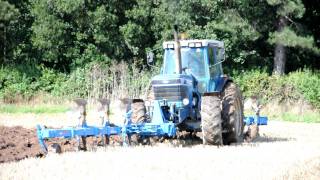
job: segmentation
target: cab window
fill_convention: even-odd
[[[218,49],[215,47],[209,47],[208,50],[209,62],[210,72],[210,76],[213,77],[219,76],[221,73],[221,69],[220,71],[221,65],[222,64],[216,64],[221,61],[220,56],[221,58],[221,52],[217,53]]]

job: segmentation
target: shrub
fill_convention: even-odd
[[[9,103],[13,103],[21,101],[27,101],[40,94],[47,94],[57,98],[72,99],[78,97],[86,98],[90,100],[104,97],[113,99],[121,97],[140,98],[144,96],[149,86],[152,76],[158,73],[158,69],[153,69],[139,68],[133,64],[129,65],[126,63],[110,63],[110,61],[103,62],[92,62],[83,67],[79,67],[67,75],[41,66],[32,66],[24,67],[24,71],[18,68],[6,67],[0,67],[0,97],[2,101]],[[275,100],[279,102],[286,101],[294,101],[303,98],[312,104],[316,108],[320,109],[320,73],[311,71],[306,69],[293,72],[283,76],[274,76],[267,73],[266,69],[258,69],[241,72],[235,71],[232,73],[235,81],[239,85],[244,97],[259,96],[263,102],[273,101]]]
[[[118,63],[113,63],[95,62],[83,67],[75,69],[68,77],[66,81],[58,88],[54,89],[54,92],[58,92],[59,96],[63,96],[71,99],[76,97],[80,97],[89,99],[108,98],[112,99],[125,97],[132,98],[138,98],[144,95],[149,85],[151,78],[155,73],[157,71],[150,71],[146,69],[141,69],[137,68],[134,64],[130,66],[127,64],[122,62]]]
[[[315,106],[315,107],[320,109],[320,73],[318,72],[313,72],[307,69],[303,69],[303,70],[296,71],[289,74],[286,79],[287,79],[287,83],[291,85],[297,89],[302,94],[305,99]]]
[[[276,100],[280,102],[285,101],[295,101],[302,98],[302,97],[312,104],[315,107],[319,109],[320,107],[320,72],[313,72],[309,70],[305,69],[290,73],[287,75],[282,76],[270,75],[264,70],[252,70],[241,73],[237,72],[233,72],[235,82],[239,85],[244,97],[258,96],[265,102],[273,100]]]
[[[58,73],[50,69],[42,67],[34,67],[26,66],[21,70],[19,66],[14,68],[12,67],[1,67],[0,72],[0,97],[3,102],[10,103],[14,103],[24,101],[29,101],[33,97],[39,94],[39,92],[54,93],[54,90],[59,89],[62,83],[66,82],[66,77],[63,73]]]
[[[0,72],[0,98],[5,102],[9,103],[13,103],[17,101],[18,100],[25,99],[29,99],[32,95],[33,93],[31,88],[30,85],[33,79],[29,77],[24,73],[12,68],[9,68],[1,67]]]
[[[269,74],[264,71],[254,70],[250,70],[252,71],[247,71],[240,73],[236,73],[234,79],[240,87],[245,97],[255,96],[259,96],[260,97],[265,95],[267,90],[268,90],[269,84]]]

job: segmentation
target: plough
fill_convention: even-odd
[[[85,106],[86,102],[82,100],[76,100],[80,114],[79,119],[82,119],[81,125],[74,127],[67,127],[59,129],[46,128],[43,126],[37,125],[37,134],[39,142],[41,147],[44,152],[48,152],[48,148],[45,142],[46,139],[55,138],[77,138],[80,148],[80,139],[85,147],[82,148],[86,150],[86,137],[91,136],[101,136],[103,140],[104,145],[108,144],[110,136],[115,135],[120,135],[122,142],[124,146],[130,144],[130,138],[133,134],[137,134],[142,137],[146,137],[155,136],[159,137],[163,136],[172,137],[176,135],[177,128],[174,123],[167,121],[163,121],[163,119],[158,117],[162,117],[161,113],[160,106],[154,106],[153,113],[157,115],[153,117],[151,122],[136,124],[131,123],[131,116],[132,112],[130,109],[125,115],[125,121],[123,125],[116,125],[112,124],[109,120],[104,117],[104,113],[108,117],[108,112],[100,112],[102,121],[102,126],[91,126],[87,125],[85,115],[86,115]],[[100,101],[102,107],[107,106],[107,105],[104,101]]]
[[[39,141],[41,147],[44,152],[48,153],[48,148],[45,142],[46,139],[55,138],[66,138],[70,139],[74,138],[77,139],[80,148],[80,142],[82,139],[83,147],[86,151],[86,137],[92,136],[101,137],[103,145],[107,145],[109,142],[109,137],[113,135],[117,135],[121,137],[123,146],[126,146],[130,144],[131,137],[133,134],[137,134],[141,137],[149,137],[153,136],[162,137],[160,136],[172,137],[176,136],[178,130],[177,125],[173,123],[168,121],[163,121],[164,117],[160,108],[159,102],[156,101],[151,116],[153,121],[137,124],[131,123],[131,118],[132,110],[129,110],[125,115],[125,121],[123,125],[115,125],[111,123],[108,118],[108,112],[109,108],[104,108],[109,105],[106,103],[109,101],[101,100],[99,101],[101,106],[100,111],[101,116],[102,124],[101,126],[91,126],[87,125],[85,118],[85,101],[81,100],[76,100],[76,105],[77,104],[81,114],[78,118],[83,120],[81,125],[74,127],[67,127],[59,129],[47,128],[43,126],[37,125],[37,134]],[[252,124],[261,125],[267,125],[268,117],[260,117],[258,112],[255,117],[251,116],[245,117],[244,122],[247,126],[254,125]]]
[[[42,149],[47,153],[48,149],[45,143],[45,139],[52,138],[75,138],[79,139],[81,137],[96,136],[100,136],[103,138],[109,137],[112,135],[121,135],[123,141],[123,145],[127,145],[126,138],[127,137],[133,134],[138,134],[143,137],[144,136],[166,136],[171,137],[176,134],[176,129],[174,124],[169,122],[170,123],[157,124],[153,123],[133,124],[121,126],[110,126],[110,124],[106,124],[105,126],[99,127],[84,125],[80,127],[68,127],[60,129],[50,129],[42,127],[38,125],[37,128],[37,135]]]

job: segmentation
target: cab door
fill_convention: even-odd
[[[209,66],[210,75],[209,92],[213,92],[216,91],[217,85],[220,82],[222,74],[223,74],[221,62],[224,58],[223,51],[224,51],[223,49],[213,45],[209,45],[208,48]]]

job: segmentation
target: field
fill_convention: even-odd
[[[24,147],[25,151],[16,154],[12,153],[8,156],[8,147],[1,147],[0,154],[8,157],[7,162],[0,164],[0,179],[96,179],[100,178],[117,179],[206,179],[214,178],[223,179],[320,179],[320,140],[320,123],[309,123],[274,121],[270,121],[269,125],[260,127],[260,136],[252,142],[219,147],[196,145],[188,145],[183,141],[158,143],[153,146],[123,147],[115,145],[108,147],[95,146],[98,140],[89,141],[90,150],[86,152],[75,152],[72,148],[72,142],[68,142],[70,146],[65,147],[64,151],[68,151],[61,154],[50,154],[45,157],[39,154],[40,150],[35,137],[34,130],[26,130],[34,128],[39,123],[58,128],[62,124],[73,124],[64,114],[0,114],[0,125],[5,127],[0,128],[2,141],[10,141],[18,147]],[[3,133],[9,136],[6,130],[14,129],[13,138],[4,138]],[[89,122],[95,123],[93,114],[89,115]],[[30,155],[28,159],[19,160],[26,154]],[[21,137],[30,137],[25,140]],[[14,136],[18,139],[13,140]]]

